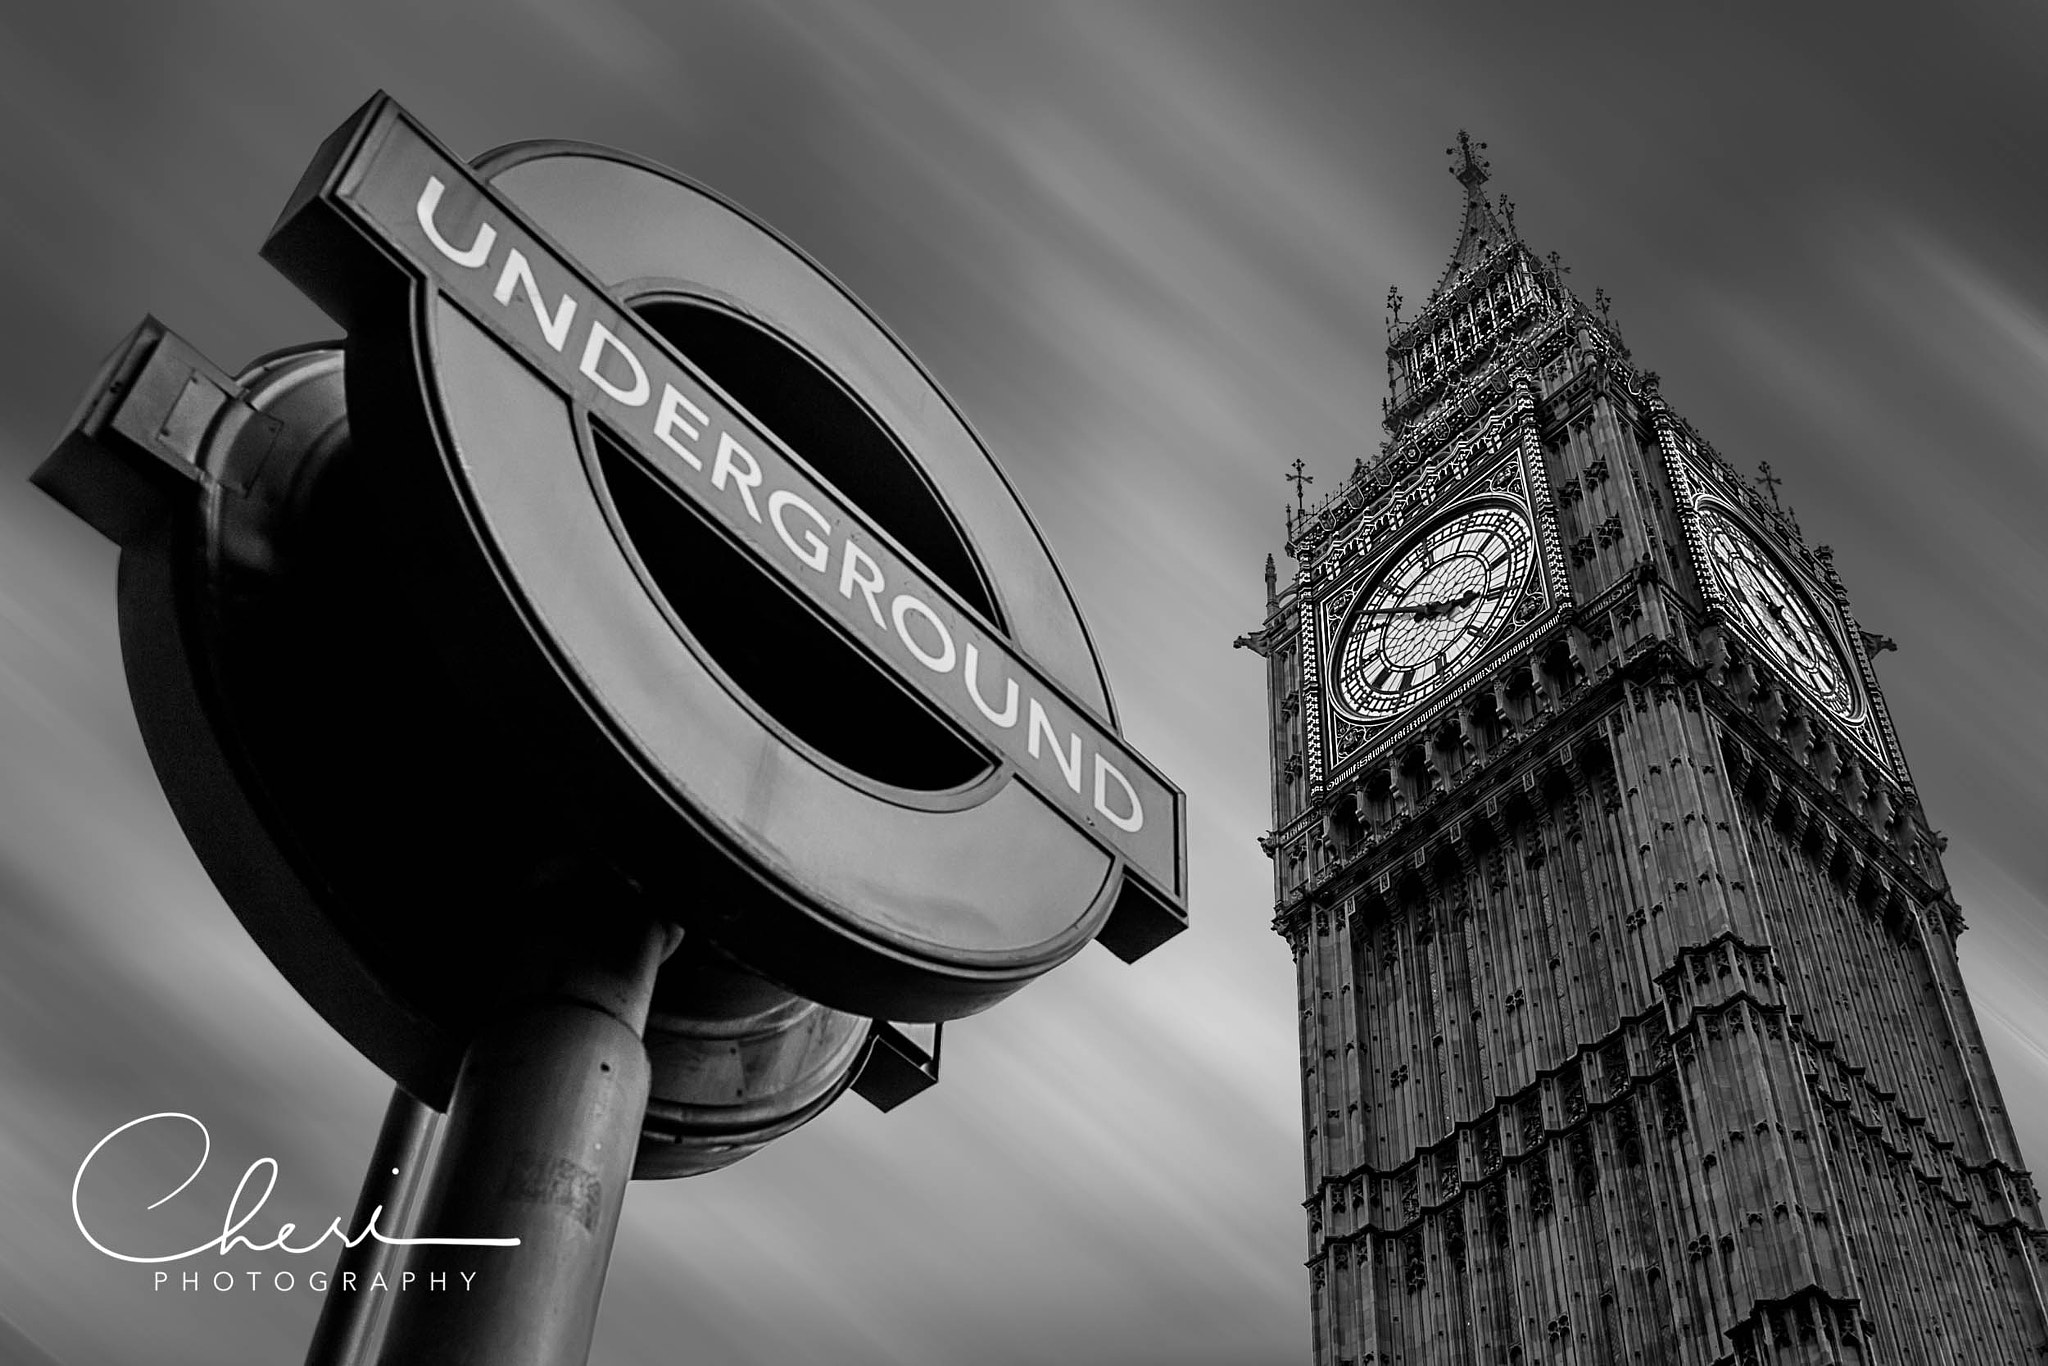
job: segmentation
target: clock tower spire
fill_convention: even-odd
[[[2042,1220],[1956,962],[1961,920],[1869,659],[1877,638],[1859,629],[1831,557],[1667,403],[1656,375],[1636,367],[1607,314],[1572,295],[1556,257],[1537,258],[1485,196],[1484,145],[1461,133],[1450,155],[1466,201],[1450,265],[1418,313],[1389,320],[1386,440],[1341,487],[1288,519],[1293,582],[1269,582],[1267,619],[1245,638],[1268,666],[1277,930],[1295,954],[1299,989],[1309,1273],[1318,1363],[1928,1363],[2038,1362],[2048,1341]]]
[[[1445,152],[1454,159],[1450,171],[1466,189],[1459,236],[1438,291],[1454,282],[1460,274],[1486,255],[1489,247],[1498,245],[1511,236],[1482,188],[1490,176],[1490,167],[1483,154],[1488,144],[1472,139],[1466,131],[1460,129],[1455,145]]]

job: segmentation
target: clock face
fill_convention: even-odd
[[[1701,528],[1713,574],[1731,615],[1753,642],[1806,691],[1845,719],[1855,719],[1859,710],[1841,650],[1808,599],[1744,528],[1712,507],[1699,510]]]
[[[1370,721],[1390,719],[1430,694],[1502,632],[1527,586],[1533,562],[1534,533],[1522,512],[1504,504],[1485,504],[1440,523],[1385,564],[1359,595],[1337,654],[1336,701],[1355,717]]]

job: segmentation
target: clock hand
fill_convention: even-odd
[[[1410,616],[1417,620],[1428,620],[1471,605],[1485,598],[1495,597],[1507,591],[1507,586],[1490,591],[1470,590],[1456,598],[1420,603],[1406,603],[1394,606],[1360,608],[1358,615]]]
[[[1477,590],[1470,590],[1456,598],[1441,600],[1416,606],[1418,620],[1429,620],[1455,612],[1475,603],[1480,595]]]
[[[1453,601],[1415,604],[1404,604],[1387,607],[1369,607],[1360,609],[1357,615],[1361,617],[1372,616],[1405,617],[1419,621],[1432,619],[1448,609],[1465,604]]]
[[[1482,600],[1499,596],[1509,590],[1507,584],[1497,589],[1485,591],[1476,589],[1470,590],[1456,598],[1422,605],[1420,610],[1425,614],[1424,619],[1451,613],[1473,605]]]

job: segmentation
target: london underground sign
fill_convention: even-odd
[[[518,983],[533,893],[564,863],[600,868],[720,957],[837,1011],[892,1020],[947,1020],[997,1001],[1096,939],[1132,959],[1185,926],[1185,798],[1119,735],[1104,676],[1070,594],[1015,494],[950,404],[888,332],[802,254],[727,202],[649,162],[576,143],[523,143],[465,164],[382,95],[327,139],[262,251],[349,333],[345,347],[279,353],[230,378],[153,322],[129,340],[37,481],[124,544],[123,642],[143,729],[175,810],[236,912],[309,1001],[416,1096],[444,1098],[471,1032]]]
[[[1106,724],[1091,716],[869,522],[635,319],[530,232],[394,113],[384,127],[369,129],[311,202],[349,215],[354,229],[403,254],[448,301],[533,365],[549,383],[613,431],[626,434],[647,466],[786,585],[1015,770],[1022,780],[1116,853],[1163,896],[1177,896],[1181,875],[1176,793]],[[309,206],[296,206],[279,236],[288,241]],[[470,240],[459,250],[444,234],[444,219]]]
[[[394,257],[412,278],[415,342],[431,354],[430,374],[464,370],[491,341],[510,354],[476,366],[500,370],[516,355],[584,425],[595,422],[624,440],[647,470],[746,552],[754,568],[773,577],[996,759],[990,789],[1015,779],[1118,862],[1139,895],[1171,907],[1185,902],[1182,796],[1123,740],[903,550],[611,294],[605,284],[544,238],[509,201],[440,147],[392,102],[369,107],[327,145],[273,234],[265,253],[354,333],[377,289],[357,275],[365,249]],[[467,435],[465,397],[502,404],[502,394],[464,394],[460,372],[440,383],[446,437],[459,446]]]
[[[1015,493],[942,393],[886,330],[807,257],[729,203],[650,162],[578,143],[522,143],[464,164],[384,95],[327,139],[262,251],[348,333],[346,342],[282,350],[230,376],[152,319],[116,351],[36,482],[120,544],[123,657],[144,738],[175,813],[232,908],[299,992],[406,1092],[450,1116],[422,1220],[521,1238],[491,1294],[401,1317],[390,1360],[577,1361],[586,1351],[625,1178],[708,1171],[807,1121],[853,1084],[884,1106],[935,1076],[936,1046],[887,1021],[939,1022],[991,1005],[1097,939],[1130,960],[1186,927],[1185,798],[1121,737],[1099,661],[1064,581]]]

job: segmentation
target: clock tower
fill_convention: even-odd
[[[1283,588],[1268,560],[1266,621],[1244,638],[1268,665],[1277,928],[1298,965],[1308,1264],[1318,1366],[1435,1366],[1549,1362],[1650,1364],[2031,1363],[2048,1356],[2048,1238],[1957,965],[1958,910],[1870,663],[1885,641],[1859,629],[1826,546],[1807,546],[1767,470],[1761,492],[1669,406],[1623,344],[1601,293],[1590,308],[1517,236],[1510,204],[1488,198],[1482,146],[1460,135],[1452,169],[1464,187],[1463,222],[1445,275],[1413,318],[1390,296],[1386,441],[1330,498],[1290,515],[1286,548],[1298,570]]]

